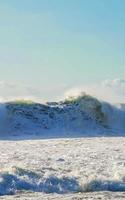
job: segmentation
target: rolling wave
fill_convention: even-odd
[[[12,170],[0,173],[0,196],[9,195],[14,195],[22,191],[26,191],[39,192],[50,194],[48,193],[67,194],[67,193],[92,192],[106,191],[119,192],[124,192],[125,190],[125,177],[123,176],[120,180],[116,180],[115,178],[104,180],[106,179],[99,179],[97,178],[90,181],[86,180],[86,181],[81,176],[80,179],[84,182],[82,183],[78,178],[74,177],[68,177],[64,176],[60,177],[49,175],[51,176],[45,176],[39,172],[36,172],[16,167],[13,167]]]
[[[0,106],[0,133],[9,134],[11,133],[19,135],[19,133],[32,134],[39,134],[43,135],[47,133],[50,137],[50,135],[57,136],[57,132],[60,137],[66,136],[70,136],[72,135],[77,137],[78,134],[82,136],[82,135],[117,134],[125,134],[125,105],[123,104],[116,105],[112,105],[106,102],[103,102],[91,96],[84,94],[76,97],[70,97],[64,101],[56,102],[49,102],[45,104],[41,104],[30,101],[21,100],[17,101],[2,103]]]

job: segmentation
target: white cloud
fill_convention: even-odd
[[[125,81],[124,79],[120,79],[116,78],[118,79],[109,80],[109,79],[97,84],[92,84],[80,86],[70,87],[64,84],[56,85],[52,85],[50,88],[48,87],[41,86],[37,87],[33,87],[29,85],[24,85],[24,84],[1,81],[0,82],[0,101],[6,101],[16,99],[30,99],[39,102],[51,101],[60,100],[65,98],[68,96],[76,96],[80,94],[82,92],[84,92],[105,101],[116,103],[125,103]]]
[[[16,99],[30,99],[34,101],[40,102],[51,101],[58,99],[59,99],[58,96],[61,96],[61,91],[63,94],[64,90],[68,87],[65,84],[51,85],[51,87],[47,87],[41,86],[35,87],[28,85],[22,84],[18,82],[12,82],[0,81],[0,101],[8,101]]]
[[[118,79],[108,80],[104,81],[103,84],[104,87],[108,88],[114,92],[117,96],[121,97],[122,101],[124,101],[125,103],[125,80],[123,79],[116,78]]]
[[[8,82],[4,81],[0,81],[0,100],[4,101],[4,100],[6,101],[15,99],[19,98],[28,99],[35,99],[35,97],[37,97],[39,93],[39,91],[35,88],[25,85],[18,83]]]
[[[116,78],[118,79],[109,80],[109,79],[97,84],[93,84],[81,86],[71,88],[70,90],[66,91],[64,96],[66,97],[68,96],[72,96],[80,94],[82,92],[84,92],[100,99],[104,101],[106,101],[114,103],[125,103],[125,81],[124,79],[120,79]]]
[[[125,80],[123,79],[121,79],[117,78],[112,80],[108,79],[104,81],[103,82],[102,84],[107,87],[120,87],[125,88]]]

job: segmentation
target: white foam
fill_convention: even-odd
[[[24,133],[29,135],[36,134],[40,134],[44,137],[48,135],[50,137],[57,136],[58,132],[58,137],[73,136],[77,137],[78,135],[82,136],[107,134],[125,134],[125,109],[124,105],[112,105],[108,103],[100,101],[93,97],[84,94],[83,96],[74,97],[64,101],[55,103],[43,104],[38,104],[31,102],[16,102],[4,103],[0,105],[0,135],[7,133],[8,134],[14,134],[19,135]]]
[[[49,175],[51,176],[44,176],[44,174],[41,174],[37,172],[31,171],[25,169],[19,168],[14,167],[13,170],[8,171],[6,172],[0,173],[0,194],[1,196],[6,195],[14,195],[18,192],[23,190],[24,191],[29,191],[47,193],[53,193],[64,194],[71,193],[88,192],[109,191],[117,192],[121,192],[125,191],[125,178],[123,175],[120,180],[114,179],[102,179],[97,177],[96,179],[87,180],[83,180],[83,183],[79,182],[79,180],[75,177],[65,177],[67,176],[60,177]],[[80,178],[81,180],[85,178],[83,174],[83,178],[81,176]]]

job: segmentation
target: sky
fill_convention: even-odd
[[[23,0],[19,1],[15,0],[0,0],[0,89],[1,99],[8,98],[24,98],[34,98],[46,100],[53,100],[61,97],[71,91],[82,90],[110,101],[124,101],[125,97],[125,11],[125,0],[107,0],[103,1],[97,0]]]

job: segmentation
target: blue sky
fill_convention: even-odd
[[[124,80],[125,78],[125,20],[125,0],[107,0],[103,1],[97,0],[23,0],[19,1],[15,0],[1,0],[0,3],[0,78],[3,88],[3,83],[5,83],[4,89],[0,90],[3,97],[5,94],[5,88],[9,85],[9,93],[11,94],[12,85],[22,85],[21,91],[17,89],[12,91],[13,95],[22,96],[20,95],[30,96],[30,91],[38,90],[32,94],[37,94],[41,92],[40,98],[46,98],[51,99],[51,97],[58,96],[67,89],[79,86],[98,84],[108,79],[108,80],[113,81],[117,79]],[[25,86],[32,89],[24,91]]]

